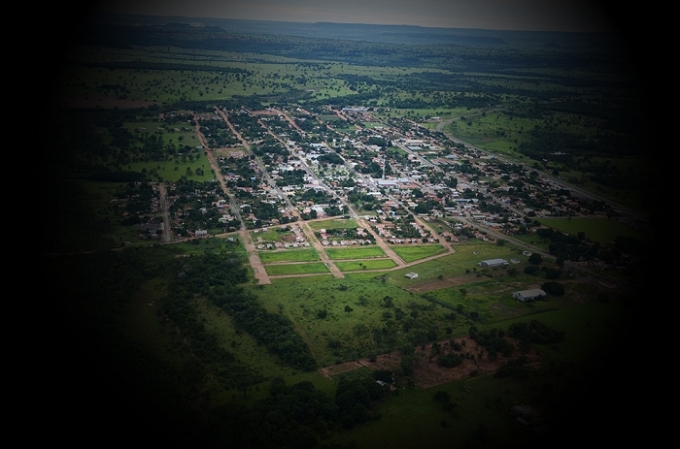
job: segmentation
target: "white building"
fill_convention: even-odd
[[[543,299],[547,296],[545,292],[541,289],[530,289],[528,290],[518,291],[513,293],[513,298],[523,302],[531,301],[532,300]]]
[[[479,262],[479,265],[483,267],[490,267],[505,266],[509,265],[508,261],[504,259],[488,259],[490,260],[486,260]]]

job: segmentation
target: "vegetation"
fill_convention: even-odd
[[[457,36],[423,29],[373,34],[374,38],[352,39],[299,35],[280,24],[261,34],[236,21],[228,32],[218,24],[153,23],[141,18],[133,26],[121,18],[85,27],[61,69],[48,112],[49,150],[37,157],[38,177],[46,193],[43,269],[59,329],[54,343],[68,378],[58,389],[57,399],[82,411],[82,424],[112,438],[186,447],[474,447],[544,445],[569,433],[581,436],[613,411],[617,418],[630,409],[610,382],[621,361],[644,352],[622,344],[631,330],[649,322],[637,287],[647,287],[653,236],[640,221],[623,225],[621,209],[545,180],[558,178],[647,213],[651,172],[643,151],[649,131],[635,77],[623,54],[593,34],[560,49],[541,46],[542,33]],[[542,440],[512,419],[512,406],[523,403],[540,412],[529,427],[557,429]],[[412,242],[388,244],[409,267],[400,267],[359,224],[369,220],[375,231]],[[548,295],[545,301],[518,302],[511,293],[540,286]],[[420,185],[370,187],[384,172],[388,180],[413,175]],[[437,144],[411,151],[400,139],[404,136]],[[508,267],[480,268],[479,262],[493,258],[513,260]],[[452,140],[453,136],[494,154],[489,155]],[[341,25],[326,24],[327,33],[341,32]],[[330,244],[315,250],[313,236]],[[355,245],[339,246],[341,240],[363,240]],[[422,220],[442,237],[436,242]],[[355,36],[371,36],[361,24]],[[313,234],[294,223],[306,220]],[[322,209],[331,219],[315,220]]]

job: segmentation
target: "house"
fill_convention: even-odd
[[[410,273],[405,274],[405,277],[409,279],[414,279],[418,277],[418,273],[412,272],[408,272]]]
[[[546,292],[541,289],[531,289],[527,290],[519,291],[513,293],[513,298],[523,302],[540,299],[544,299],[546,296]]]
[[[510,263],[504,259],[488,259],[490,260],[486,260],[479,262],[479,265],[483,267],[489,267],[506,266]]]

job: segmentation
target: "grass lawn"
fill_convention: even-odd
[[[368,246],[366,247],[333,248],[326,249],[326,252],[330,258],[335,260],[342,259],[356,259],[380,257],[386,257],[386,255],[379,246]]]
[[[315,230],[326,229],[326,230],[333,229],[354,229],[358,227],[358,225],[355,219],[341,219],[336,218],[332,219],[318,221],[313,221],[308,223],[311,228]]]
[[[294,264],[269,265],[265,267],[267,274],[272,276],[279,275],[309,274],[318,273],[325,273],[330,271],[324,263],[306,263],[300,264],[294,263]]]
[[[262,263],[269,263],[290,261],[293,262],[315,261],[320,260],[320,258],[316,250],[312,249],[305,249],[301,250],[288,250],[269,252],[263,251],[259,253]]]

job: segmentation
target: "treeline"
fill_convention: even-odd
[[[245,75],[252,75],[252,72],[245,69],[212,65],[182,64],[180,63],[166,63],[143,61],[120,61],[98,62],[74,61],[70,63],[91,67],[97,67],[113,69],[159,70],[190,71],[202,71],[228,73],[235,73]],[[169,53],[168,57],[173,57]]]
[[[210,414],[211,434],[215,436],[215,442],[228,443],[228,447],[245,448],[282,449],[304,449],[318,446],[320,439],[330,431],[340,428],[348,429],[367,421],[379,419],[380,415],[370,409],[372,404],[389,394],[389,387],[378,384],[373,377],[368,375],[354,376],[345,376],[339,378],[335,399],[316,389],[312,383],[307,381],[287,386],[279,375],[271,380],[270,396],[258,401],[251,407],[230,403],[217,408]]]
[[[284,362],[297,369],[308,371],[316,369],[317,365],[307,345],[295,330],[292,322],[284,316],[270,313],[259,304],[256,297],[237,285],[247,281],[246,271],[240,259],[233,255],[206,255],[196,258],[192,258],[182,266],[177,274],[175,290],[185,291],[183,298],[187,300],[198,294],[205,296],[213,303],[230,315],[236,327],[251,334],[255,339]],[[185,294],[190,292],[191,296]]]
[[[411,66],[449,68],[463,72],[470,71],[496,71],[517,68],[541,68],[545,66],[571,68],[579,67],[588,68],[598,67],[609,76],[608,66],[623,67],[625,61],[622,56],[613,54],[542,50],[529,50],[523,51],[507,48],[476,46],[378,43],[359,40],[351,40],[266,34],[243,34],[218,31],[214,28],[167,26],[125,26],[98,24],[81,33],[80,42],[91,45],[102,45],[122,47],[137,45],[245,52],[274,55],[305,59],[343,61],[352,64],[387,66]]]

